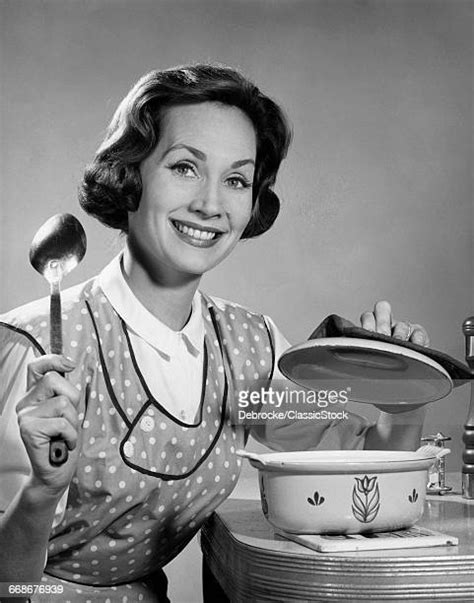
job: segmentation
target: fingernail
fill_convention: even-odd
[[[75,363],[74,362],[71,358],[64,356],[63,359],[63,364],[68,367],[72,368],[75,367]]]

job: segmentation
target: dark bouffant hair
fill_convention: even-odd
[[[255,129],[257,142],[256,167],[253,190],[253,205],[252,216],[241,238],[250,238],[261,234],[270,228],[278,215],[280,204],[278,197],[272,190],[280,164],[286,155],[291,138],[290,128],[280,107],[237,71],[227,67],[204,64],[162,70],[152,71],[141,78],[120,104],[109,126],[106,136],[93,161],[86,169],[79,190],[79,198],[82,208],[108,226],[128,233],[128,213],[137,210],[141,198],[142,188],[139,166],[153,151],[159,141],[161,121],[164,109],[173,106],[214,101],[237,107],[249,117]]]

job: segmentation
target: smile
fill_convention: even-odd
[[[196,226],[191,226],[180,221],[170,220],[179,237],[189,243],[199,247],[207,247],[211,246],[219,239],[223,232],[215,229],[209,229],[199,228]]]

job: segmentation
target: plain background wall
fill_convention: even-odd
[[[302,341],[327,314],[335,312],[354,321],[379,298],[391,300],[396,316],[424,324],[430,332],[433,346],[462,360],[464,351],[460,323],[473,312],[472,95],[472,2],[457,0],[248,1],[0,0],[1,169],[0,312],[46,293],[46,285],[28,264],[28,246],[38,226],[54,213],[70,211],[81,218],[90,240],[85,262],[66,280],[69,286],[94,274],[121,248],[120,236],[83,215],[76,202],[76,189],[84,166],[90,159],[118,102],[142,72],[181,63],[213,60],[239,67],[285,107],[294,128],[294,142],[276,188],[283,201],[281,214],[274,229],[256,241],[244,243],[203,282],[205,290],[270,314],[292,342]],[[425,433],[441,430],[453,438],[449,469],[460,470],[462,425],[467,415],[469,389],[466,385],[429,408]],[[195,544],[171,570],[176,602],[196,601],[199,569]],[[185,563],[187,580],[179,580]],[[358,408],[373,417],[373,408]]]

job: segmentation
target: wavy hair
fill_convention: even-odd
[[[241,238],[250,238],[262,234],[272,226],[279,212],[280,200],[272,189],[279,167],[287,152],[291,138],[291,131],[282,109],[239,72],[227,67],[208,64],[198,64],[163,70],[155,70],[146,74],[138,81],[119,105],[107,130],[106,135],[91,164],[86,168],[79,190],[79,198],[82,208],[108,226],[128,233],[128,212],[137,211],[142,192],[142,185],[139,166],[154,150],[159,140],[163,111],[168,107],[213,101],[236,107],[248,116],[254,126],[257,142],[256,165],[253,187],[253,204],[251,218]]]

